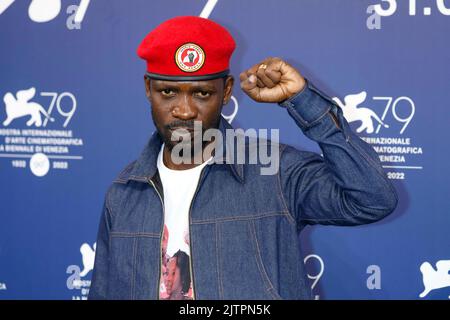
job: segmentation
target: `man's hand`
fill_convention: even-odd
[[[254,100],[258,102],[277,103],[287,99],[299,92],[304,88],[306,82],[302,75],[293,67],[279,58],[271,58],[266,59],[240,74],[241,87],[246,94]]]

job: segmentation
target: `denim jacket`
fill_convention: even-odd
[[[288,145],[279,144],[280,164],[276,175],[261,175],[259,164],[224,163],[208,165],[203,169],[189,214],[191,265],[195,299],[311,299],[312,295],[303,262],[298,235],[306,225],[317,224],[348,226],[366,224],[380,220],[397,208],[397,194],[382,168],[375,150],[352,132],[339,107],[308,80],[305,89],[278,105],[285,108],[305,135],[318,143],[323,153],[323,157],[315,153],[300,151]],[[162,186],[157,171],[157,156],[162,143],[160,136],[155,132],[139,158],[127,166],[111,185],[106,195],[98,233],[95,262],[89,299],[158,299],[160,272],[161,245],[164,222]],[[232,127],[221,117],[220,131]]]

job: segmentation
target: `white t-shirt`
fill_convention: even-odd
[[[163,157],[164,143],[158,156],[157,165],[163,188],[164,198],[164,231],[162,249],[162,257],[163,263],[162,267],[160,295],[160,299],[176,299],[175,291],[177,286],[174,282],[178,281],[178,278],[174,280],[172,276],[169,276],[169,268],[174,268],[178,265],[176,261],[171,261],[175,254],[177,257],[173,260],[180,260],[179,255],[184,255],[183,261],[190,261],[185,258],[190,258],[189,219],[189,212],[192,200],[197,187],[202,169],[210,162],[212,158],[205,162],[191,169],[183,170],[174,170],[167,168],[163,161]],[[182,296],[178,291],[178,297],[183,296],[188,299],[192,299],[192,280],[188,291],[185,284]],[[189,270],[179,270],[181,276],[186,275]],[[190,268],[190,263],[187,263],[187,267]],[[181,267],[186,266],[184,262]],[[174,270],[171,274],[175,274]]]

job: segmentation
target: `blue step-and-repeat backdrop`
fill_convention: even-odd
[[[134,0],[130,1],[78,0],[0,0],[0,299],[86,299],[91,279],[98,223],[106,189],[121,169],[138,156],[154,129],[143,81],[145,63],[136,56],[136,48],[145,35],[164,20],[179,15],[200,15],[215,20],[229,29],[237,43],[231,70],[237,81],[240,72],[269,56],[279,56],[291,63],[318,87],[337,100],[353,129],[377,151],[388,176],[397,188],[400,199],[398,209],[386,219],[374,224],[355,227],[307,227],[300,237],[312,289],[316,299],[450,299],[450,148],[448,128],[450,124],[450,0]],[[286,111],[273,104],[258,104],[244,95],[236,82],[232,100],[223,113],[236,128],[279,128],[281,141],[301,149],[320,152],[318,145],[303,136]]]

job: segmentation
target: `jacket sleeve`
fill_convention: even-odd
[[[323,153],[323,157],[315,153],[299,151],[287,145],[281,148],[279,177],[282,192],[289,210],[293,214],[300,226],[307,224],[353,225],[364,224],[377,221],[389,214],[396,208],[398,200],[396,191],[384,172],[378,157],[373,148],[353,133],[344,117],[341,109],[337,104],[307,81],[305,88],[294,96],[280,103],[288,112],[307,137],[317,142]]]
[[[105,199],[99,225],[96,245],[96,249],[94,266],[88,298],[90,300],[100,300],[107,299],[107,291],[109,272],[109,237],[111,225],[111,218],[110,211],[108,207],[107,200]]]

